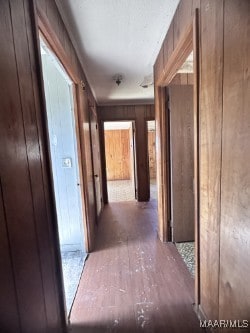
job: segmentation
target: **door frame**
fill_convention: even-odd
[[[91,225],[90,217],[91,215],[89,209],[88,201],[87,176],[85,171],[86,169],[86,161],[84,151],[85,144],[80,125],[82,121],[82,115],[84,106],[82,102],[82,95],[86,89],[85,84],[81,76],[75,73],[65,52],[57,36],[51,27],[46,17],[37,9],[37,20],[38,32],[37,41],[39,44],[39,37],[42,38],[47,47],[54,53],[62,65],[72,82],[73,103],[75,123],[75,132],[77,144],[77,151],[79,174],[82,209],[83,220],[84,240],[85,251],[89,253],[93,245],[90,230],[90,223]],[[42,83],[42,92],[44,107],[46,107],[44,89]],[[48,135],[47,122],[45,121],[47,141],[48,139]],[[51,162],[50,166],[51,180],[52,176]],[[41,63],[41,56],[40,58],[40,65]],[[41,72],[41,78],[42,76],[42,70]]]
[[[106,160],[105,139],[105,134],[104,123],[107,122],[131,122],[133,127],[133,158],[134,166],[133,170],[134,174],[135,199],[136,201],[137,199],[138,190],[137,188],[138,184],[137,177],[137,171],[136,150],[136,120],[134,119],[127,119],[123,120],[119,119],[116,119],[112,120],[100,120],[99,124],[100,134],[100,152],[101,156],[102,176],[102,193],[103,201],[104,205],[109,203],[108,197],[107,182],[107,175]]]
[[[171,241],[171,230],[170,226],[171,210],[171,202],[170,161],[170,135],[169,130],[170,126],[169,119],[169,114],[166,110],[166,91],[167,87],[178,70],[192,50],[194,54],[194,108],[193,112],[194,126],[194,214],[195,236],[195,258],[196,262],[195,273],[195,305],[196,311],[198,311],[200,302],[200,230],[199,225],[200,221],[199,182],[199,151],[200,147],[199,142],[199,86],[200,78],[199,73],[200,63],[199,40],[199,14],[197,8],[192,23],[186,30],[169,59],[164,70],[155,84],[155,98],[156,120],[156,140],[158,148],[157,151],[157,163],[159,167],[157,169],[158,195],[158,228],[159,238],[164,242]]]

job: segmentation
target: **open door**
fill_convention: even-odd
[[[138,189],[137,172],[137,167],[136,160],[137,162],[136,155],[136,136],[135,123],[133,120],[132,125],[132,133],[131,142],[132,146],[131,147],[131,153],[133,164],[133,177],[134,183],[135,199],[138,199],[138,192],[137,187]]]
[[[101,193],[102,193],[101,189],[100,170],[100,149],[99,140],[98,123],[96,111],[94,107],[89,107],[91,108],[90,113],[91,134],[92,150],[93,159],[94,181],[95,190],[96,204],[96,208],[97,216],[99,216],[102,208],[102,203],[103,201]]]
[[[45,43],[41,38],[40,42],[46,107],[47,131],[49,142],[49,147],[50,165],[52,173],[53,186],[59,236],[65,298],[68,315],[72,306],[79,282],[86,257],[84,223],[85,217],[82,202],[81,182],[79,150],[79,139],[76,133],[77,128],[75,115],[74,90],[74,85],[71,79],[58,59]]]
[[[177,242],[185,242],[194,240],[194,193],[193,189],[194,171],[194,153],[193,149],[194,145],[193,112],[193,85],[169,85],[168,89],[169,99],[170,123],[170,142],[171,164],[171,195],[172,201],[171,210],[171,219],[172,241]]]
[[[135,200],[137,193],[135,189],[137,185],[137,181],[135,171],[136,166],[135,155],[135,133],[134,129],[135,127],[133,121],[110,121],[104,122],[104,150],[106,170],[105,169],[107,189],[108,198],[108,202],[114,202],[131,201]]]

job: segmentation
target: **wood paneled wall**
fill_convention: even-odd
[[[250,230],[249,217],[250,211],[249,192],[250,186],[249,169],[246,160],[249,155],[249,126],[250,118],[247,105],[249,105],[249,61],[250,57],[249,38],[250,1],[246,0],[182,0],[179,4],[156,61],[154,69],[156,81],[162,75],[170,57],[173,53],[187,28],[192,24],[195,8],[199,8],[199,48],[200,54],[199,73],[200,77],[199,84],[200,93],[199,108],[199,171],[200,183],[199,187],[200,203],[200,235],[200,307],[208,319],[249,319],[250,297],[250,290],[246,283],[250,278],[250,267],[247,262],[250,255],[249,236]],[[160,89],[156,88],[156,128],[158,128],[157,138],[160,148],[162,144],[160,129],[162,125],[162,116],[160,112]],[[167,161],[159,155],[159,165],[163,166]],[[162,173],[160,173],[159,183],[162,187]],[[164,218],[165,214],[164,210],[160,218]]]
[[[1,222],[1,263],[5,265],[1,267],[0,332],[45,332],[62,332],[64,323],[63,300],[61,295],[62,285],[59,262],[57,255],[58,245],[56,221],[54,212],[48,164],[47,146],[44,133],[44,123],[41,118],[42,106],[39,56],[35,31],[34,18],[34,10],[32,1],[25,0],[21,1],[5,1],[1,3],[0,22],[0,29],[1,39],[4,43],[0,50],[0,67],[2,79],[0,85],[1,107],[0,118],[0,162],[1,192],[0,196]]]
[[[130,156],[131,152],[130,143],[130,132],[128,128],[123,130],[105,130],[105,150],[106,164],[107,180],[127,180],[131,179],[131,175],[133,171],[131,169]]]
[[[154,120],[154,105],[135,105],[133,106],[102,106],[98,107],[98,112],[99,118],[101,122],[106,121],[112,121],[133,120],[135,121],[136,141],[136,162],[137,168],[136,172],[137,184],[137,197],[138,201],[148,201],[150,196],[150,188],[149,177],[148,160],[147,137],[147,127],[146,120]],[[106,188],[105,187],[106,181],[104,173],[103,178],[103,185],[104,191],[103,195],[105,199]],[[105,166],[104,157],[102,157],[103,165],[103,169]],[[104,154],[104,150],[102,148],[102,154]]]
[[[41,70],[40,50],[38,40],[38,19],[35,5],[32,0],[8,0],[1,2],[0,21],[0,36],[2,43],[0,50],[0,71],[1,75],[0,90],[1,103],[0,120],[0,242],[1,251],[0,262],[2,268],[0,276],[0,331],[8,333],[64,332],[66,324],[65,319],[61,268],[59,254],[59,243],[49,161],[45,116],[45,108]],[[76,78],[77,97],[80,107],[80,133],[84,150],[83,164],[86,171],[85,190],[87,212],[89,221],[90,249],[93,244],[95,219],[95,210],[91,146],[90,141],[88,104],[94,104],[94,100],[72,45],[54,2],[50,0],[36,0],[45,27],[50,27],[53,34],[48,36],[52,45],[61,47],[62,62],[68,67],[70,76]],[[81,89],[81,79],[85,82],[86,90]]]
[[[171,157],[171,212],[172,238],[174,242],[194,241],[194,193],[193,189],[194,173],[194,140],[193,97],[193,86],[189,85],[172,85],[172,81],[168,89],[170,117],[170,135]]]
[[[156,179],[156,154],[155,137],[155,130],[148,131],[148,151],[149,165],[150,179]]]

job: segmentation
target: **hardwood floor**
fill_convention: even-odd
[[[86,263],[71,315],[71,332],[117,332],[121,333],[152,332],[186,333],[205,332],[199,326],[199,322],[193,310],[194,286],[194,281],[173,244],[161,243],[157,237],[157,218],[156,203],[153,201],[146,203],[129,202],[113,203],[105,207],[99,226],[95,251],[89,257]]]

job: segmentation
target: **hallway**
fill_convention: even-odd
[[[199,322],[192,308],[194,289],[194,281],[173,244],[162,243],[158,240],[156,227],[157,223],[157,211],[154,201],[145,203],[129,202],[113,203],[105,207],[98,229],[95,251],[90,254],[85,266],[76,298],[72,309],[71,318],[72,332],[113,332],[156,332],[163,333],[168,332],[175,333],[204,332],[199,327]]]

